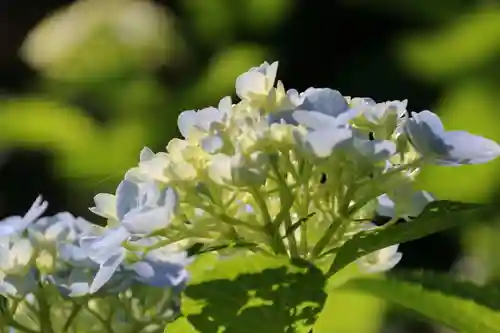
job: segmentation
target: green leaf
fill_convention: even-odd
[[[482,287],[468,282],[456,280],[448,276],[422,272],[406,272],[386,279],[374,278],[359,278],[350,280],[339,289],[345,289],[362,291],[372,295],[415,311],[429,319],[455,330],[466,333],[493,333],[500,332],[500,312],[496,311],[500,308],[500,289],[491,287]]]
[[[495,208],[490,206],[471,203],[464,203],[448,201],[436,201],[429,204],[424,210],[420,216],[409,222],[395,225],[384,228],[375,229],[358,233],[341,247],[336,256],[329,273],[335,273],[350,263],[363,256],[380,249],[393,245],[417,239],[439,232],[446,230],[464,223],[469,224],[475,221],[483,221],[491,217],[496,215]]]
[[[209,264],[204,266],[202,258],[196,263],[196,267],[192,269],[193,277],[184,294],[182,302],[181,316],[166,327],[166,332],[171,333],[201,332],[206,333],[237,332],[246,333],[287,332],[308,333],[313,326],[322,308],[327,296],[325,292],[326,278],[319,269],[302,260],[291,261],[287,258],[273,257],[261,255],[240,255],[226,259],[219,259],[214,265],[213,256],[208,256]]]
[[[322,311],[314,326],[313,333],[341,333],[345,332],[366,333],[375,333],[380,332],[382,327],[386,308],[386,301],[360,291],[346,289],[342,290],[338,288],[349,280],[366,274],[361,271],[358,265],[351,264],[340,272],[328,279],[327,290],[328,296]],[[358,319],[363,317],[363,321]]]

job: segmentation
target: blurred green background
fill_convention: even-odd
[[[181,110],[213,105],[223,96],[233,94],[236,76],[265,60],[280,62],[279,75],[286,88],[329,87],[340,90],[344,95],[370,97],[378,101],[408,98],[411,111],[430,109],[440,114],[448,129],[462,129],[500,141],[499,95],[500,91],[500,4],[493,0],[408,0],[295,1],[291,0],[192,0],[164,1],[130,0],[1,0],[0,12],[0,217],[24,212],[39,192],[50,201],[50,213],[67,210],[88,218],[93,195],[99,192],[112,192],[126,170],[137,163],[138,153],[144,145],[160,151],[176,133],[176,117]],[[399,268],[421,267],[448,272],[481,283],[496,283],[500,275],[500,262],[496,255],[500,249],[500,219],[461,230],[455,230],[403,245],[404,259]],[[393,308],[375,299],[359,294],[343,293],[330,298],[318,332],[351,333],[405,333],[450,332],[411,317],[404,310]],[[486,165],[455,168],[436,167],[425,170],[419,184],[441,198],[479,202],[500,200],[500,164],[499,160]]]

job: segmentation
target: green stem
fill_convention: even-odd
[[[40,324],[40,333],[54,333],[51,320],[50,305],[47,301],[45,294],[45,290],[40,283],[40,289],[36,296],[38,301],[39,309],[38,309]]]
[[[342,219],[338,218],[339,217],[334,217],[331,224],[329,226],[324,234],[317,243],[314,247],[311,253],[311,258],[314,259],[319,257],[326,246],[328,245],[335,234],[339,229],[342,223]]]
[[[306,160],[302,160],[299,164],[299,172],[303,172],[301,174],[300,185],[301,185],[300,189],[302,193],[302,199],[298,205],[298,212],[302,218],[303,217],[308,216],[311,198],[309,183],[312,170],[312,166]],[[301,237],[299,246],[301,251],[304,255],[308,253],[308,231],[307,233],[308,226],[307,222],[300,226]]]
[[[257,187],[250,188],[250,192],[256,202],[262,216],[264,224],[264,228],[268,234],[270,238],[270,245],[275,253],[276,254],[287,254],[286,248],[278,232],[277,228],[274,226],[268,210],[267,205],[260,192]]]
[[[18,302],[17,300],[13,302],[11,309],[9,309],[4,313],[2,314],[6,317],[2,318],[0,316],[0,323],[3,328],[5,327],[9,327],[14,328],[19,331],[29,333],[38,333],[38,332],[27,327],[16,321],[13,317],[14,316],[16,311],[19,304],[19,300]]]
[[[114,333],[111,324],[100,316],[97,312],[89,307],[87,303],[84,307],[87,311],[91,314],[100,322],[105,330],[109,333]]]
[[[298,258],[299,256],[298,248],[297,243],[295,236],[295,232],[288,232],[287,237],[290,253],[291,258]],[[290,229],[292,227],[292,223],[291,218],[289,213],[288,215],[285,219],[285,224],[286,230]]]
[[[73,304],[72,310],[65,323],[63,328],[63,332],[67,332],[69,329],[72,323],[79,313],[82,307],[84,307],[80,304],[74,303]]]
[[[273,222],[274,227],[279,230],[282,219],[285,224],[285,230],[289,230],[292,226],[290,211],[293,206],[294,201],[294,197],[289,188],[285,178],[283,176],[279,171],[278,160],[271,160],[271,167],[276,177],[278,184],[281,206],[281,210]],[[295,232],[289,232],[286,236],[288,243],[291,258],[299,258],[299,253]],[[295,181],[299,181],[299,177],[292,162],[291,164],[289,153],[283,156],[285,157],[287,169],[286,171],[292,173]]]
[[[198,201],[192,203],[193,206],[201,209],[212,216],[219,219],[223,222],[224,222],[233,226],[242,226],[247,228],[253,231],[258,231],[258,232],[262,231],[259,227],[245,221],[233,218],[224,214],[220,213],[217,212],[214,208],[214,207],[204,204],[203,202]]]

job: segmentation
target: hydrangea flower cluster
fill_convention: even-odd
[[[493,141],[464,132],[446,131],[437,115],[429,111],[407,112],[407,101],[393,101],[378,103],[368,98],[353,98],[342,96],[338,91],[327,88],[310,88],[301,93],[285,89],[281,81],[276,82],[278,63],[265,63],[237,77],[236,84],[237,104],[233,104],[231,97],[223,97],[217,107],[183,111],[178,118],[178,128],[183,138],[174,138],[168,144],[165,152],[154,153],[146,147],[141,153],[139,165],[128,171],[116,195],[102,194],[95,197],[95,212],[113,221],[120,221],[122,227],[138,234],[144,233],[146,225],[154,225],[156,233],[187,249],[196,245],[204,250],[217,249],[225,253],[243,249],[247,251],[286,255],[315,261],[326,258],[357,232],[378,227],[371,223],[376,214],[391,218],[390,224],[417,216],[434,197],[427,192],[414,190],[413,183],[421,168],[431,164],[454,166],[487,162],[500,154],[500,146]],[[152,187],[151,191],[174,191],[178,199],[178,213],[168,225],[164,220],[163,201],[148,203],[149,211],[139,207],[127,214],[111,212],[112,207],[127,206],[128,202],[120,203],[123,191],[127,188]],[[402,258],[395,245],[359,259],[358,263],[369,272],[383,271],[392,268]],[[136,228],[130,228],[131,221],[139,221]]]
[[[102,324],[110,332],[119,331],[121,327],[141,327],[151,326],[160,332],[172,317],[178,300],[178,294],[183,288],[188,276],[185,267],[189,262],[186,252],[174,244],[159,244],[165,240],[153,234],[155,226],[139,226],[145,221],[134,218],[134,213],[140,210],[145,218],[154,215],[154,209],[161,213],[163,224],[156,227],[164,227],[169,221],[176,203],[176,196],[172,190],[159,192],[156,188],[140,189],[134,184],[125,182],[119,188],[117,204],[113,216],[120,216],[120,223],[113,227],[111,223],[106,227],[99,226],[65,212],[48,217],[41,217],[49,204],[39,196],[24,217],[14,216],[0,221],[0,294],[8,300],[1,310],[2,327],[8,326],[25,331],[53,332],[50,317],[57,313],[59,318],[68,319],[67,326],[74,319],[67,308],[80,309],[85,306],[94,317],[83,319],[86,323],[85,332],[102,332]],[[33,316],[40,318],[30,327],[23,326],[16,321],[21,317],[23,323]],[[162,208],[155,208],[153,202],[162,204]],[[100,316],[109,311],[106,320]],[[60,300],[53,300],[54,294]],[[92,322],[97,324],[95,331]],[[48,299],[54,303],[49,305]]]
[[[224,97],[216,107],[184,111],[178,117],[178,128],[183,138],[172,138],[164,152],[155,153],[146,147],[141,151],[138,165],[127,172],[114,194],[101,193],[95,196],[92,212],[106,219],[106,226],[102,227],[67,213],[41,218],[48,204],[39,197],[25,215],[6,218],[0,222],[0,293],[16,303],[22,302],[43,310],[43,290],[54,287],[64,299],[92,299],[112,295],[118,301],[137,305],[137,287],[157,297],[159,289],[172,291],[175,296],[186,284],[188,277],[186,266],[191,262],[188,252],[216,251],[222,255],[259,252],[305,259],[318,263],[328,259],[349,239],[362,230],[387,227],[401,219],[409,220],[420,214],[425,206],[435,198],[427,192],[414,190],[414,182],[422,167],[433,164],[451,166],[484,163],[500,156],[500,146],[493,141],[461,131],[446,131],[437,115],[429,111],[407,112],[407,101],[376,102],[368,98],[349,98],[330,88],[310,88],[301,93],[285,89],[281,81],[276,82],[278,63],[265,63],[237,77],[236,84],[237,104],[233,104],[231,97]],[[403,257],[394,245],[359,258],[357,263],[366,273],[391,270]],[[153,317],[146,311],[138,315],[150,322],[165,312],[155,309]],[[375,216],[386,216],[390,221],[381,227],[373,224]]]

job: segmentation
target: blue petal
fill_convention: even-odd
[[[429,111],[423,111],[419,113],[412,113],[412,118],[407,121],[405,125],[405,129],[415,149],[428,159],[433,160],[436,164],[447,165],[476,164],[485,163],[492,160],[500,155],[500,146],[494,141],[462,131],[457,131],[445,132],[444,128],[438,116]]]
[[[207,107],[209,108],[202,109],[197,112],[196,126],[206,132],[209,131],[211,125],[215,122],[220,122],[224,114],[221,112],[216,108],[212,107]]]
[[[168,262],[168,258],[162,258],[165,260],[156,260],[151,258],[147,258],[140,262],[134,264],[131,268],[136,274],[136,280],[149,285],[157,287],[183,287],[187,281],[189,274],[185,267],[189,262],[186,257],[185,253],[172,253],[172,260]]]
[[[0,221],[0,237],[7,237],[16,234],[21,233],[36,220],[43,214],[48,206],[47,202],[43,200],[41,196],[38,196],[26,214],[22,217],[18,216],[14,216],[8,217]]]
[[[96,267],[96,263],[89,258],[88,252],[84,249],[78,246],[71,244],[59,244],[58,248],[58,252],[59,258],[71,265],[77,267]]]
[[[101,264],[99,269],[97,273],[94,278],[89,290],[90,293],[94,293],[97,291],[105,284],[109,281],[117,269],[120,264],[121,264],[125,257],[125,252],[124,250],[111,256],[106,261]]]
[[[101,264],[109,259],[109,257],[124,250],[120,245],[131,235],[124,227],[114,229],[107,229],[104,235],[100,236],[92,236],[82,237],[80,240],[80,245],[83,250],[85,250],[90,258],[97,263]]]
[[[386,160],[392,156],[396,153],[396,145],[392,141],[384,140],[362,140],[355,140],[354,144],[356,151],[360,153],[364,157],[368,159],[372,162],[377,162],[381,161]]]
[[[443,141],[442,137],[444,133],[444,128],[442,123],[437,115],[429,111],[423,111],[419,113],[412,112],[412,118],[408,119],[405,125],[405,129],[414,147],[424,156],[431,154],[445,156],[451,148]]]
[[[299,136],[299,140],[300,140],[307,150],[309,150],[317,157],[322,158],[330,156],[336,148],[349,141],[352,137],[352,130],[345,128],[326,128],[328,129],[313,131],[305,135],[305,137],[303,138]]]
[[[297,123],[302,125],[309,129],[317,130],[326,128],[330,127],[331,128],[339,127],[340,125],[335,118],[316,111],[297,110],[292,113],[292,117]]]
[[[132,182],[127,180],[123,180],[118,186],[116,192],[116,204],[117,216],[119,220],[122,220],[125,214],[134,208],[136,208],[138,204],[139,189],[138,185]]]
[[[153,151],[150,148],[146,147],[145,147],[141,150],[140,155],[140,162],[148,161],[152,159],[155,155]]]
[[[377,209],[377,213],[382,216],[389,217],[394,217],[395,213],[395,203],[391,200],[387,194],[383,194],[377,198],[378,204]]]
[[[443,139],[444,143],[451,148],[446,157],[443,157],[443,162],[449,162],[453,164],[479,164],[488,162],[500,156],[500,146],[495,142],[491,140],[462,131],[456,131],[452,132],[448,132],[444,134]]]
[[[345,99],[339,91],[328,88],[309,88],[302,94],[303,103],[297,108],[306,110],[315,111],[334,117],[336,117],[343,113],[348,109],[348,105]]]
[[[161,198],[162,194],[158,186],[155,182],[151,181],[152,182],[143,183],[139,196],[140,198],[137,206],[130,211],[136,210],[134,209],[139,209],[143,206],[156,206]]]
[[[178,117],[178,127],[181,134],[184,138],[187,138],[191,129],[195,126],[196,122],[197,114],[196,116],[196,111],[192,110],[188,110],[180,113]]]
[[[170,224],[171,220],[171,215],[169,211],[163,207],[150,208],[148,207],[144,207],[133,211],[126,215],[122,222],[123,227],[127,229],[127,231],[134,235],[147,235],[164,228]]]
[[[11,216],[13,217],[8,217],[0,221],[0,237],[8,237],[15,234],[19,232],[17,226],[21,225],[22,219],[21,217],[17,216]]]
[[[171,220],[177,205],[177,193],[171,188],[169,187],[158,193],[155,202],[149,200],[147,205],[141,206],[131,211],[125,215],[122,221],[122,225],[129,233],[137,235],[145,235],[166,227],[170,224]]]
[[[24,275],[8,275],[4,277],[2,281],[0,281],[0,294],[8,295],[16,297],[22,297],[33,292],[38,288],[38,284],[37,273],[34,269],[30,269],[28,273]]]
[[[61,272],[55,275],[48,276],[48,280],[57,287],[62,295],[68,297],[77,297],[82,296],[89,293],[90,289],[90,285],[94,277],[93,276],[90,271],[81,268],[71,269],[68,276],[68,272]]]
[[[204,151],[211,154],[215,153],[220,150],[223,146],[223,140],[218,136],[208,136],[203,139],[201,143],[201,146]]]

